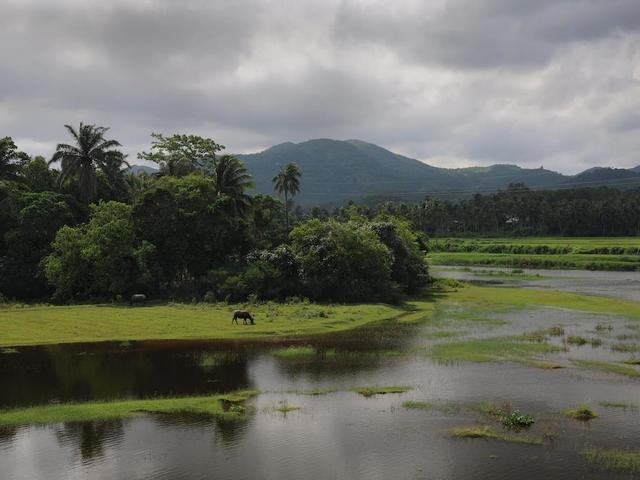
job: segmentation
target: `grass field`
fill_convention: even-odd
[[[341,331],[388,319],[400,318],[404,321],[416,320],[426,313],[418,304],[401,307],[379,304],[339,305],[322,305],[305,303],[289,304],[276,304],[269,303],[249,307],[256,320],[256,325],[231,324],[232,311],[240,307],[225,304],[209,305],[189,305],[175,304],[133,307],[105,305],[8,307],[0,308],[0,347],[42,344],[161,339],[261,339],[310,335]]]
[[[429,259],[433,265],[455,265],[472,266],[477,265],[522,268],[551,268],[626,271],[640,270],[640,237],[588,238],[546,237],[529,237],[525,238],[442,238],[429,241]]]
[[[187,305],[173,304],[131,308],[111,305],[9,307],[0,308],[0,347],[63,343],[140,340],[223,339],[249,340],[276,339],[343,331],[386,320],[402,322],[415,322],[430,319],[441,305],[459,307],[469,314],[482,317],[483,313],[540,306],[556,307],[595,313],[618,315],[640,320],[640,303],[624,300],[582,295],[557,291],[543,291],[514,288],[495,288],[466,285],[458,288],[440,289],[421,299],[415,299],[399,307],[383,304],[323,305],[306,303],[286,304],[268,303],[249,307],[256,318],[256,326],[231,324],[232,310],[239,307],[225,304],[211,305]]]

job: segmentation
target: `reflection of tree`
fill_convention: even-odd
[[[88,461],[104,455],[104,450],[107,445],[114,445],[120,443],[124,435],[124,421],[119,419],[115,420],[65,423],[56,430],[56,436],[59,442],[62,446],[69,445],[79,448],[83,461]]]
[[[39,347],[24,347],[15,355],[4,355],[0,364],[0,406],[12,406],[42,404],[55,400],[62,402],[93,400],[112,398],[192,395],[230,391],[249,387],[247,364],[251,352],[243,346],[189,344],[184,342],[162,343],[155,342],[143,343],[134,342],[129,344],[67,345],[55,345]]]
[[[18,427],[14,427],[0,426],[0,445],[11,443],[18,430]]]
[[[227,421],[216,419],[216,433],[225,447],[232,447],[238,444],[249,428],[252,413],[248,413],[244,420]]]

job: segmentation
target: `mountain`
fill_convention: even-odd
[[[127,171],[136,175],[138,175],[142,173],[149,175],[151,175],[159,171],[158,170],[157,168],[151,167],[143,165],[139,165],[135,164],[128,168]]]
[[[565,182],[577,187],[584,187],[604,185],[623,188],[640,186],[640,171],[634,171],[634,169],[625,169],[606,167],[593,167],[578,174],[571,177]]]
[[[392,152],[376,145],[358,140],[341,141],[328,139],[316,139],[296,144],[290,142],[277,145],[259,153],[242,155],[236,155],[242,160],[253,175],[258,193],[273,193],[272,179],[282,165],[292,162],[299,164],[302,174],[302,190],[296,197],[296,202],[306,206],[315,205],[337,205],[351,199],[367,199],[372,201],[386,199],[418,201],[428,195],[449,199],[457,199],[477,193],[492,192],[513,183],[524,183],[531,187],[545,187],[563,184],[569,177],[544,169],[525,169],[512,165],[498,165],[457,169],[438,168]]]

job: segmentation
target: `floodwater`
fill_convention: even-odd
[[[557,309],[522,310],[494,315],[489,322],[455,319],[455,312],[442,309],[438,321],[417,325],[390,323],[338,335],[297,341],[331,354],[287,359],[273,355],[274,343],[146,342],[66,345],[16,348],[17,353],[0,354],[0,408],[73,401],[201,394],[253,388],[263,392],[250,402],[251,412],[243,423],[226,424],[198,415],[146,415],[129,419],[0,429],[0,479],[9,479],[382,479],[534,479],[635,478],[632,474],[603,471],[587,464],[580,452],[587,447],[640,449],[640,411],[599,406],[599,402],[640,403],[640,379],[579,368],[570,359],[623,360],[631,354],[612,350],[617,343],[637,344],[640,321]],[[566,335],[552,339],[562,350],[545,358],[566,368],[547,370],[516,364],[438,363],[424,354],[434,342],[456,341],[466,338],[518,334],[552,326],[563,326]],[[410,400],[473,406],[483,402],[506,403],[537,418],[530,435],[545,436],[544,445],[529,445],[479,439],[454,439],[448,434],[449,428],[489,423],[499,432],[503,429],[467,407],[455,412],[408,410],[402,404]],[[583,291],[601,280],[596,272],[577,272],[578,283],[569,276],[561,276],[535,278],[533,288],[558,288],[558,281],[569,291]],[[607,273],[603,294],[633,299],[633,292],[623,292],[630,273]],[[600,416],[587,424],[566,418],[559,412],[580,403],[590,403]],[[370,385],[408,385],[411,391],[365,398],[349,389]],[[567,343],[570,334],[600,339],[600,343],[579,346]],[[302,395],[303,391],[320,388],[336,391],[318,396]],[[455,330],[459,336],[452,338],[433,338],[441,330]],[[284,413],[274,409],[284,403],[301,409]]]

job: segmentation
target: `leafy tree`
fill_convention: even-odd
[[[59,229],[64,225],[75,223],[74,213],[71,206],[74,201],[72,197],[53,192],[24,193],[18,201],[19,207],[16,224],[5,236],[7,247],[7,252],[0,270],[0,291],[13,298],[40,298],[49,293],[47,283],[41,267],[41,260],[50,253],[50,244]]]
[[[77,176],[79,181],[80,195],[81,199],[88,203],[95,199],[97,192],[97,182],[96,167],[107,173],[110,163],[124,160],[121,152],[114,149],[121,145],[115,140],[107,140],[103,137],[109,129],[105,127],[101,127],[80,123],[78,130],[69,125],[64,125],[74,140],[74,144],[58,144],[50,163],[60,161],[62,169],[57,181],[60,186],[68,179]]]
[[[46,160],[41,156],[36,156],[23,166],[21,174],[24,182],[32,192],[41,192],[53,190],[55,185],[56,176],[56,171],[51,170]]]
[[[294,163],[289,163],[281,168],[277,175],[272,180],[276,192],[280,195],[284,195],[285,219],[287,232],[289,230],[289,210],[288,197],[293,196],[300,191],[300,178],[301,174],[298,165]]]
[[[138,242],[135,236],[131,219],[131,206],[113,201],[91,205],[91,216],[87,223],[76,227],[64,226],[57,233],[52,245],[52,253],[45,259],[45,270],[48,281],[55,287],[54,297],[58,299],[92,298],[113,298],[119,295],[127,295],[146,284],[148,277],[146,262],[154,248],[145,242]]]
[[[11,180],[17,180],[21,166],[30,158],[24,153],[19,151],[16,146],[11,137],[0,138],[0,179]]]
[[[391,275],[392,256],[390,251],[368,227],[354,223],[341,223],[334,220],[323,222],[315,218],[297,225],[291,232],[292,249],[301,264],[301,278],[307,295],[312,299],[346,301],[356,301],[388,298],[391,287]]]
[[[208,174],[212,174],[217,153],[222,151],[225,147],[208,138],[192,135],[175,134],[168,137],[158,133],[152,133],[153,140],[150,152],[140,152],[137,158],[156,163],[160,169],[160,176],[185,176],[200,171]]]
[[[285,242],[286,238],[286,232],[283,227],[284,223],[283,206],[282,202],[271,196],[258,194],[252,198],[252,203],[250,225],[252,233],[252,243],[255,248],[260,249],[268,249]]]
[[[428,279],[428,269],[423,254],[419,249],[416,236],[411,230],[407,222],[395,218],[391,219],[387,218],[383,221],[369,224],[369,227],[390,251],[393,257],[393,262],[391,268],[391,279],[399,285],[404,292],[411,294],[417,293],[421,288],[425,286]]]
[[[199,175],[192,175],[184,177],[164,177],[158,180],[154,187],[145,193],[139,203],[134,206],[133,219],[136,233],[139,238],[147,241],[155,247],[152,266],[161,289],[171,289],[171,282],[190,282],[206,275],[213,265],[225,263],[233,256],[247,251],[250,237],[246,232],[247,226],[246,221],[236,215],[233,201],[225,195],[219,197],[213,179]]]

